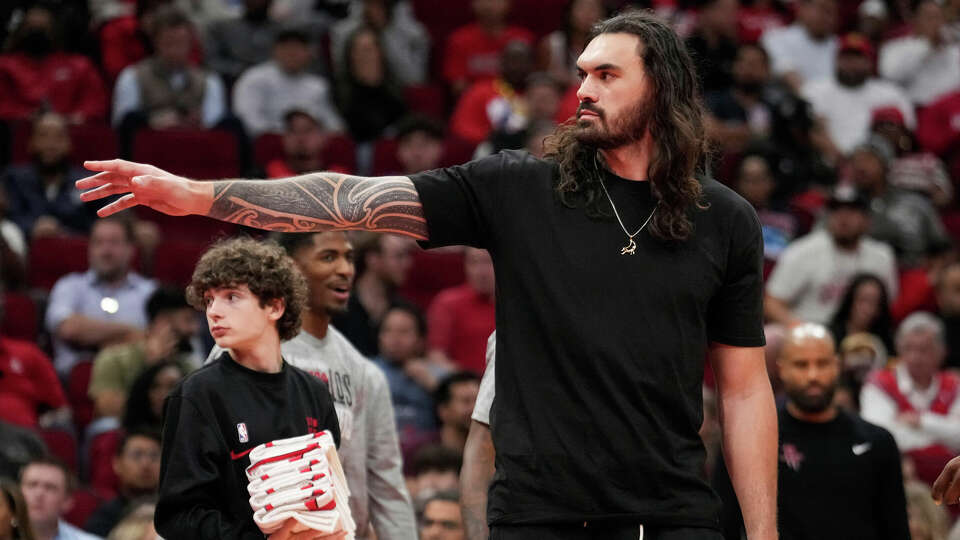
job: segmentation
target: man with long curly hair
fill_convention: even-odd
[[[200,214],[266,229],[294,231],[352,229],[400,233],[420,239],[427,247],[462,244],[490,251],[497,276],[497,369],[490,421],[497,462],[486,509],[491,538],[718,539],[718,499],[702,476],[705,453],[698,432],[703,416],[701,389],[705,356],[711,360],[717,381],[725,454],[751,540],[775,538],[777,420],[762,351],[762,234],[753,208],[719,182],[695,176],[705,153],[703,117],[693,64],[682,42],[668,26],[646,12],[629,12],[598,23],[577,63],[582,77],[576,120],[557,129],[544,160],[511,150],[463,165],[404,177],[366,178],[318,172],[285,180],[197,182],[149,166],[122,161],[90,162],[87,167],[101,173],[77,183],[87,201],[116,193],[124,196],[100,211],[103,216],[141,203],[172,215]],[[468,504],[465,520],[479,518]]]
[[[248,453],[262,443],[329,430],[339,446],[340,430],[332,398],[326,386],[315,377],[283,361],[280,343],[298,334],[307,289],[305,280],[281,247],[248,239],[233,239],[216,244],[200,258],[187,291],[187,299],[195,308],[204,310],[214,341],[225,350],[217,360],[190,375],[170,394],[165,405],[159,493],[155,519],[157,531],[166,538],[217,539],[263,539],[250,507],[245,468],[249,465]],[[296,522],[291,518],[285,527],[272,536],[287,539]]]

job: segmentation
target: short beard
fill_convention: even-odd
[[[647,132],[652,116],[648,100],[641,100],[618,117],[612,120],[608,126],[606,113],[601,113],[593,126],[586,122],[578,119],[574,135],[578,142],[584,145],[605,150],[619,148],[641,140]]]
[[[832,405],[837,386],[838,385],[834,384],[824,389],[824,393],[819,397],[814,398],[808,396],[803,392],[803,388],[784,388],[790,402],[794,404],[796,408],[802,412],[809,414],[815,414],[820,413],[826,410]]]
[[[869,75],[849,74],[839,71],[836,73],[836,79],[840,85],[850,88],[857,88],[863,85],[869,77]]]

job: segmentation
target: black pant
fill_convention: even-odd
[[[640,525],[620,522],[604,523],[592,522],[585,527],[581,524],[493,526],[490,531],[490,540],[638,540],[640,536]],[[707,528],[668,528],[645,526],[643,540],[724,540],[719,531]]]

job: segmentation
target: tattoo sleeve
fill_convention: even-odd
[[[223,180],[214,183],[214,200],[208,215],[214,218],[256,228],[285,232],[302,232],[336,230],[362,230],[403,234],[419,239],[427,239],[427,227],[416,189],[408,177],[390,177],[370,178],[331,173],[314,173],[283,180]]]
[[[472,420],[463,454],[463,465],[461,469],[461,511],[467,540],[488,540],[489,534],[486,517],[487,503],[487,491],[495,471],[495,454],[489,426]]]

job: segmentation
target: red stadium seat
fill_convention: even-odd
[[[48,451],[59,459],[73,471],[77,472],[77,443],[73,434],[63,429],[49,428],[40,430],[40,434],[47,447]]]
[[[419,113],[435,118],[443,118],[446,116],[448,104],[447,99],[448,96],[445,88],[439,85],[419,85],[407,87],[404,92],[405,101],[412,112]]]
[[[422,309],[426,310],[437,293],[444,289],[462,284],[465,280],[464,269],[464,257],[462,252],[452,252],[416,251],[414,255],[414,261],[406,282],[399,292],[401,296],[417,304]]]
[[[162,233],[164,238],[190,242],[207,243],[214,239],[233,234],[237,229],[236,225],[202,216],[170,216],[139,205],[134,209],[139,219],[156,223]],[[154,255],[154,266],[156,263],[156,255]]]
[[[352,139],[345,135],[338,134],[330,136],[323,150],[323,160],[326,169],[346,170],[352,172],[356,170],[356,146]],[[254,163],[261,168],[265,168],[270,161],[283,158],[284,154],[283,145],[283,136],[279,134],[269,133],[258,136],[254,143]]]
[[[3,320],[0,326],[0,335],[12,338],[35,342],[38,334],[39,320],[39,313],[36,305],[30,296],[22,293],[12,292],[6,292],[3,298]]]
[[[254,161],[257,166],[264,169],[268,163],[276,159],[282,159],[284,154],[282,135],[273,133],[266,133],[257,137],[254,142]]]
[[[223,178],[234,178],[240,175],[240,169],[237,140],[230,132],[216,130],[168,130],[164,131],[142,130],[135,135],[132,156],[133,161],[150,163],[173,173],[194,178],[212,179]]]
[[[396,174],[403,168],[397,158],[397,141],[392,138],[381,138],[374,143],[372,173],[375,176],[382,176]]]
[[[75,365],[68,376],[66,392],[68,402],[73,412],[73,419],[78,432],[82,432],[85,427],[93,419],[94,405],[88,394],[93,362],[88,360]]]
[[[96,160],[117,158],[118,152],[118,142],[116,134],[108,124],[93,123],[70,126],[69,130],[72,144],[71,162],[79,166],[86,160]],[[30,161],[29,147],[32,125],[28,122],[11,122],[12,137],[11,162],[16,163],[26,163]]]
[[[528,29],[539,39],[539,38],[563,27],[566,7],[570,0],[515,0],[512,4],[510,18],[513,23]]]
[[[445,142],[444,153],[440,165],[443,167],[462,164],[471,160],[476,149],[476,145],[455,136],[448,136]]]
[[[73,236],[51,236],[34,239],[31,244],[28,263],[29,273],[29,285],[34,288],[49,290],[61,276],[73,272],[84,271],[88,266],[87,250],[88,242],[85,237]]]
[[[86,459],[89,469],[90,487],[101,497],[108,499],[114,497],[117,491],[119,482],[113,468],[113,458],[122,437],[121,430],[115,429],[98,434],[89,443],[89,454]]]
[[[186,286],[190,281],[194,268],[202,255],[209,245],[209,242],[191,242],[171,240],[162,243],[158,246],[154,254],[153,277],[160,282],[180,286]]]
[[[81,488],[74,492],[72,496],[72,505],[69,511],[65,514],[64,519],[72,525],[82,528],[85,524],[87,520],[103,503],[105,499],[98,496],[91,490],[85,488]]]

